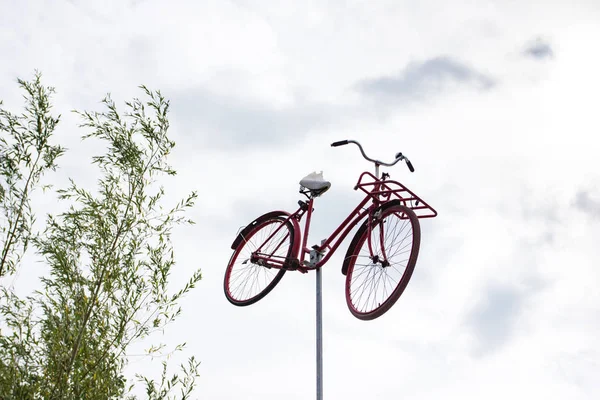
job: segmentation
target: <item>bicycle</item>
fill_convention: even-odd
[[[345,292],[347,305],[351,313],[360,320],[370,320],[380,317],[393,306],[404,291],[413,273],[419,252],[421,236],[419,218],[431,218],[437,216],[437,211],[399,182],[391,180],[389,173],[383,173],[379,179],[379,166],[391,167],[400,161],[405,161],[410,171],[415,172],[412,163],[401,153],[397,153],[394,162],[387,163],[367,157],[359,142],[352,140],[344,140],[331,143],[332,148],[352,143],[357,145],[365,159],[375,164],[375,175],[366,171],[360,175],[354,190],[360,189],[366,196],[327,239],[309,249],[307,243],[315,198],[322,196],[330,188],[331,183],[323,179],[322,174],[311,173],[300,181],[300,191],[308,200],[298,200],[298,210],[292,213],[280,210],[267,212],[239,230],[231,246],[233,253],[228,263],[224,279],[224,293],[229,302],[237,306],[248,306],[264,298],[279,282],[287,271],[297,271],[304,273],[321,267],[327,262],[350,232],[359,222],[363,221],[348,247],[341,271],[346,277]],[[306,218],[303,233],[299,224],[306,214]],[[403,243],[410,237],[409,244]]]

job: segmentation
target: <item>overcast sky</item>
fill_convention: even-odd
[[[295,209],[299,179],[316,169],[332,182],[332,189],[316,202],[311,245],[326,237],[362,197],[352,189],[360,172],[372,169],[355,147],[330,148],[331,141],[358,139],[372,157],[388,160],[402,150],[417,168],[412,175],[402,164],[387,171],[439,210],[439,217],[422,221],[422,245],[413,279],[396,305],[379,320],[357,321],[346,308],[340,263],[350,238],[324,268],[324,390],[326,399],[597,399],[600,393],[600,249],[600,155],[598,96],[600,89],[600,4],[596,1],[384,1],[114,0],[98,2],[75,0],[0,0],[0,97],[12,110],[22,106],[15,78],[31,78],[35,69],[42,71],[45,84],[56,86],[55,108],[64,116],[56,136],[71,151],[62,160],[60,176],[93,182],[88,160],[92,150],[82,145],[72,109],[99,110],[102,97],[108,92],[119,102],[141,95],[138,84],[161,90],[171,101],[172,138],[178,143],[171,160],[179,175],[166,183],[174,200],[197,188],[202,195],[192,214],[198,225],[176,231],[175,248],[178,263],[173,283],[179,285],[199,266],[204,279],[183,303],[183,315],[159,340],[189,343],[184,356],[194,355],[203,363],[196,398],[215,400],[261,399],[268,400],[315,398],[314,274],[287,273],[273,292],[254,306],[238,308],[227,303],[221,284],[236,229],[271,209]],[[133,361],[127,372],[160,372],[160,362]],[[20,274],[16,283],[21,288],[35,286],[34,274]]]

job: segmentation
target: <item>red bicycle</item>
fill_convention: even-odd
[[[375,176],[369,172],[362,172],[354,189],[365,192],[365,197],[331,235],[320,244],[308,249],[307,244],[314,201],[332,186],[320,174],[312,173],[300,181],[300,191],[308,200],[300,200],[296,212],[273,211],[260,216],[239,231],[231,246],[234,251],[229,261],[224,278],[224,292],[228,301],[237,306],[251,305],[266,296],[279,282],[287,271],[297,271],[304,273],[321,267],[326,263],[353,228],[363,220],[347,250],[341,271],[346,277],[345,292],[348,308],[355,317],[362,320],[371,320],[381,316],[393,306],[405,289],[413,273],[419,252],[421,236],[419,218],[429,218],[437,216],[437,212],[424,201],[399,182],[388,179],[391,175],[384,173],[379,177],[379,166],[393,166],[404,159],[410,171],[415,172],[411,162],[401,153],[396,154],[394,163],[386,163],[368,157],[359,143],[353,140],[344,140],[330,144],[335,147],[352,143],[357,145],[365,159],[375,164]],[[306,214],[306,218],[303,235],[300,226],[300,222]]]

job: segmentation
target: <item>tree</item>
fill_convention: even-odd
[[[136,381],[129,380],[122,374],[128,361],[127,349],[163,329],[180,315],[179,299],[194,287],[201,278],[200,269],[194,272],[185,286],[173,294],[168,291],[169,276],[175,264],[171,233],[174,226],[194,223],[185,216],[198,195],[194,192],[169,209],[163,206],[165,191],[158,178],[177,174],[166,161],[175,144],[168,136],[168,117],[169,103],[160,93],[141,86],[146,101],[136,99],[125,103],[127,111],[120,113],[109,94],[103,100],[104,112],[76,112],[81,119],[85,140],[94,140],[103,152],[93,158],[92,163],[102,174],[94,191],[71,180],[67,188],[55,189],[41,185],[44,175],[57,169],[57,161],[67,149],[51,142],[60,117],[51,114],[51,99],[55,89],[42,85],[40,73],[36,73],[32,81],[17,80],[25,95],[25,112],[19,115],[6,111],[0,102],[0,205],[4,217],[1,221],[2,251],[0,262],[0,279],[4,280],[22,267],[22,257],[31,247],[49,268],[49,273],[41,277],[40,289],[25,297],[20,297],[0,280],[0,399],[114,399],[129,396],[136,383],[144,385],[149,399],[166,399],[176,389],[182,399],[188,398],[197,382],[199,364],[192,355],[180,374],[167,377],[167,365],[164,361],[160,382],[138,375]],[[42,229],[34,230],[35,215],[31,205],[31,194],[41,188],[54,191],[65,210],[54,215],[49,214]],[[165,350],[163,345],[150,347],[148,356],[158,356]]]

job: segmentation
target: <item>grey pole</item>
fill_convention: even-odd
[[[316,271],[316,343],[317,379],[317,400],[323,400],[323,359],[322,355],[323,351],[322,342],[322,281],[321,268],[317,268]]]

